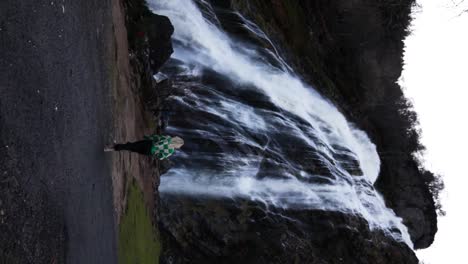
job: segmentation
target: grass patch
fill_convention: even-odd
[[[118,256],[119,264],[152,264],[159,263],[159,258],[161,250],[161,246],[158,233],[153,226],[151,220],[151,215],[147,209],[144,201],[143,194],[137,185],[135,181],[132,181],[127,194],[127,206],[126,211],[122,217],[119,227]]]

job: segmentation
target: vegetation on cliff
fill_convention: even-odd
[[[161,244],[159,240],[158,232],[154,229],[151,217],[153,212],[148,212],[142,193],[134,180],[130,185],[128,190],[126,211],[121,220],[119,227],[119,238],[118,243],[119,263],[125,264],[130,263],[139,263],[143,264],[148,263],[159,263],[159,257],[161,250]]]

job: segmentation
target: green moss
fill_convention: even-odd
[[[151,220],[151,214],[149,214],[144,201],[143,194],[135,182],[133,182],[129,187],[127,199],[127,208],[125,213],[122,217],[119,229],[118,254],[119,260],[119,264],[132,264],[136,263],[141,264],[152,264],[159,263],[159,258],[161,251],[161,246],[159,238],[159,235],[153,226]]]

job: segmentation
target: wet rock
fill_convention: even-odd
[[[162,65],[168,60],[173,51],[171,37],[174,31],[174,28],[167,17],[158,15],[153,13],[149,10],[145,1],[141,0],[125,0],[125,6],[127,15],[126,22],[130,50],[141,55],[149,56],[149,63],[153,74],[157,73]]]
[[[426,186],[420,182],[418,168],[407,162],[406,167],[398,169],[393,167],[389,167],[384,164],[381,169],[381,175],[377,182],[377,186],[383,194],[389,207],[393,208],[396,214],[403,218],[404,222],[408,229],[415,247],[416,248],[425,248],[432,244],[437,228],[436,214],[432,197],[428,191]]]
[[[158,15],[152,15],[145,19],[146,28],[148,36],[149,48],[150,53],[149,54],[151,68],[153,71],[153,73],[157,73],[162,65],[168,60],[173,52],[171,37],[174,31],[174,27],[172,25],[170,21],[167,17]]]
[[[410,248],[387,237],[379,230],[369,230],[367,223],[359,217],[335,212],[312,211],[296,209],[284,210],[266,207],[258,203],[242,200],[199,198],[166,195],[162,196],[160,221],[164,238],[165,250],[162,257],[162,263],[170,263],[174,264],[185,263],[294,263],[331,264],[329,263],[370,264],[405,263],[417,264],[418,260]]]

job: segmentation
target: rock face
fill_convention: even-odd
[[[197,198],[165,195],[161,202],[161,227],[164,231],[164,252],[162,258],[162,263],[309,263],[313,264],[352,263],[361,264],[418,263],[416,256],[406,245],[393,241],[380,232],[369,230],[367,223],[359,218],[337,212],[286,210],[272,209],[251,201],[238,200]]]
[[[159,69],[169,58],[173,51],[172,47],[171,36],[175,30],[167,17],[157,15],[153,15],[147,19],[144,23],[148,25],[147,31],[148,33],[148,39],[150,50],[150,55],[149,53],[151,68],[154,69]]]
[[[173,52],[171,37],[174,31],[174,28],[167,17],[158,15],[151,12],[144,1],[140,0],[126,0],[125,3],[127,16],[126,23],[128,34],[128,39],[130,46],[130,50],[136,53],[141,51],[141,56],[149,56],[139,60],[149,62],[153,74],[157,73],[161,67],[170,57]]]
[[[129,49],[131,54],[130,62],[133,70],[132,79],[136,90],[140,93],[146,109],[153,114],[153,118],[157,122],[156,129],[158,134],[161,127],[161,107],[163,106],[164,100],[169,94],[171,83],[167,80],[158,83],[152,76],[157,73],[162,66],[170,57],[173,52],[172,42],[171,37],[175,29],[167,17],[158,15],[151,12],[148,8],[144,0],[126,0],[124,3],[127,16],[126,21],[128,36]]]
[[[356,123],[368,133],[378,148],[382,162],[380,176],[376,186],[384,196],[388,207],[392,208],[408,227],[415,248],[427,248],[432,242],[437,229],[437,219],[433,197],[428,186],[434,181],[433,174],[420,168],[412,154],[423,148],[419,142],[418,130],[414,128],[418,120],[397,82],[402,70],[403,40],[407,34],[413,0],[397,1],[346,0],[332,1],[302,1],[298,0],[284,1],[271,0],[265,1],[255,1],[234,0],[221,2],[226,6],[232,6],[251,18],[279,44],[298,72],[338,106],[348,118]]]

